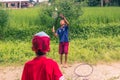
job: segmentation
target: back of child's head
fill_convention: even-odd
[[[50,52],[50,37],[44,32],[40,32],[38,33],[33,36],[32,43],[32,50],[36,52],[37,55],[43,55],[47,53],[49,50]]]

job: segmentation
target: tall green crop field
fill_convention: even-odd
[[[120,23],[120,15],[119,17],[120,11],[120,7],[86,7],[88,8],[83,8],[84,13],[80,18],[82,21],[83,19],[83,24],[87,24],[85,23],[90,24],[100,24],[115,23],[119,23],[120,25],[119,21]]]

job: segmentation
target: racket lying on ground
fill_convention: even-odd
[[[83,63],[79,64],[79,65],[75,67],[74,72],[76,76],[75,80],[81,80],[82,77],[82,80],[88,80],[87,77],[91,75],[93,71],[93,69],[92,65],[86,63]]]

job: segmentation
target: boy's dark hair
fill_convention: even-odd
[[[41,56],[45,54],[46,53],[44,53],[39,50],[38,51],[36,54],[36,55]]]

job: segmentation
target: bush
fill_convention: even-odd
[[[43,26],[50,27],[53,25],[50,23],[53,23],[53,18],[52,20],[51,14],[52,14],[50,10],[52,10],[47,8],[49,7],[44,7],[44,9],[42,9],[42,14],[40,11],[39,17],[38,21],[39,19],[38,23],[39,22],[38,24]]]
[[[73,22],[69,25],[72,26],[74,25],[75,27],[78,23],[79,21],[78,17],[79,19],[79,15],[80,17],[83,13],[81,9],[80,3],[79,2],[75,2],[75,0],[74,1],[72,0],[67,1],[69,0],[57,0],[53,2],[52,5],[41,5],[40,11],[41,11],[43,12],[39,12],[39,14],[38,21],[35,22],[40,22],[37,24],[47,27],[52,28],[53,24],[56,28],[60,26],[59,23],[60,19],[62,19],[58,16],[61,12],[64,16],[65,15],[69,22]],[[56,13],[56,16],[55,14],[56,17],[54,17],[54,13]],[[56,9],[58,10],[55,10]]]
[[[7,25],[8,19],[8,12],[4,10],[0,10],[0,26],[1,28]]]
[[[58,13],[62,13],[70,20],[76,20],[80,17],[78,16],[81,16],[83,12],[82,12],[80,4],[80,2],[75,2],[75,0],[68,0],[70,1],[66,0],[61,0],[57,2],[55,2],[55,5],[58,9]]]
[[[2,35],[3,37],[3,34],[4,30],[7,25],[8,21],[8,12],[4,10],[0,10],[0,39]]]
[[[0,9],[2,7],[2,3],[0,3]]]

